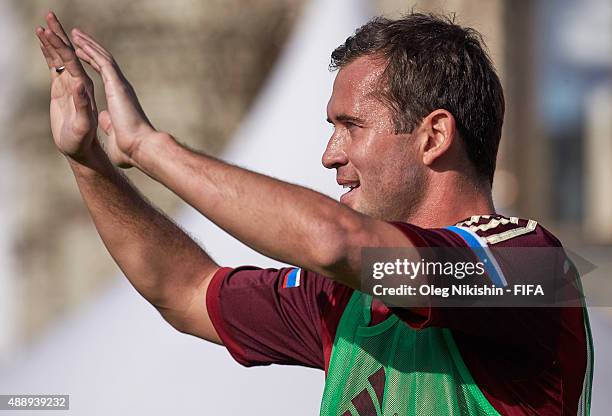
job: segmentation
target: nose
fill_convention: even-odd
[[[328,142],[325,150],[322,156],[322,163],[325,168],[331,169],[335,169],[348,163],[348,159],[345,152],[342,138],[335,132],[330,138]]]

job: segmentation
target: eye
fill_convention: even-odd
[[[360,128],[362,126],[355,124],[356,123],[349,121],[347,121],[344,123],[347,129],[352,130],[356,128]]]

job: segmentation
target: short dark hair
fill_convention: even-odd
[[[384,59],[386,67],[381,77],[380,98],[391,108],[396,133],[409,133],[431,112],[439,108],[447,110],[454,116],[459,133],[465,144],[467,154],[479,177],[487,178],[492,184],[501,133],[505,106],[502,86],[486,51],[482,37],[475,29],[462,27],[454,22],[454,18],[413,12],[395,20],[380,17],[376,17],[360,28],[332,53],[330,70],[340,69],[359,57],[372,55]]]

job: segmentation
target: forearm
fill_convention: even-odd
[[[145,140],[133,157],[140,169],[166,186],[215,223],[241,241],[267,256],[320,273],[354,287],[359,286],[358,277],[362,246],[379,246],[374,240],[379,234],[370,231],[379,222],[356,212],[319,193],[300,186],[290,184],[225,163],[189,150],[175,142],[169,135],[157,134],[149,140]]]
[[[111,54],[90,36],[78,30],[75,40],[78,55],[102,75],[109,111],[101,113],[101,125],[109,137],[109,142],[114,145],[110,152],[113,163],[119,166],[135,166],[170,189],[212,221],[241,241],[263,254],[287,263],[298,265],[354,287],[360,287],[361,247],[393,245],[399,241],[405,244],[405,237],[391,225],[358,213],[319,193],[239,168],[189,150],[180,145],[168,134],[157,132],[148,120],[141,107],[134,91],[120,71]]]
[[[217,267],[214,263],[197,244],[169,219],[149,204],[112,165],[96,140],[85,161],[77,162],[69,157],[68,160],[75,176],[82,197],[89,211],[100,236],[111,255],[135,288],[150,302],[163,311],[183,307],[185,294],[193,288],[202,279],[213,272]]]

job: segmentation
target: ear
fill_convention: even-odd
[[[425,137],[422,144],[423,164],[430,166],[450,149],[456,136],[456,126],[454,116],[446,110],[442,109],[436,109],[423,119],[420,128]]]

